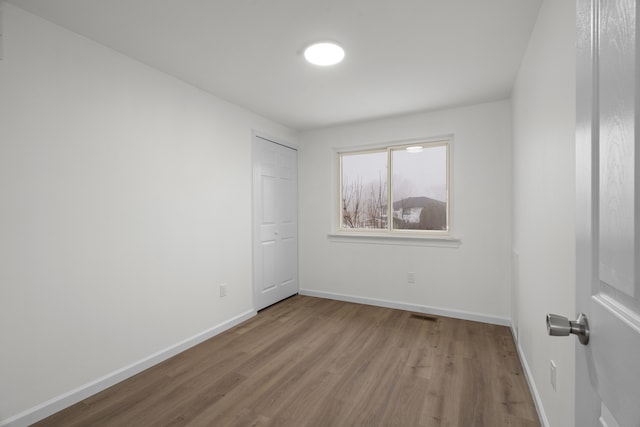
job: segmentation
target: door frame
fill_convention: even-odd
[[[597,95],[593,86],[595,68],[594,57],[596,46],[592,39],[583,36],[591,32],[593,27],[593,0],[577,1],[576,8],[577,52],[576,57],[576,139],[575,143],[576,153],[576,216],[575,220],[576,244],[575,304],[577,312],[588,310],[595,266],[593,264],[594,254],[597,249],[592,237],[598,222],[597,200],[593,200],[594,190],[598,184],[591,175],[598,170],[598,149],[596,137],[599,133],[597,105]],[[582,346],[576,338],[575,343],[575,422],[577,426],[588,426],[599,417],[601,405],[599,397],[591,385],[589,373],[592,359],[590,346]],[[592,90],[581,90],[587,86]]]
[[[256,242],[258,238],[258,232],[256,228],[256,213],[255,199],[254,176],[255,158],[256,154],[255,145],[258,138],[284,147],[292,149],[299,153],[299,145],[259,130],[252,129],[251,146],[251,212],[251,225],[252,235],[251,258],[252,277],[251,290],[252,306],[257,312],[257,282],[255,264],[256,256],[255,252]],[[299,252],[299,222],[298,218],[299,206],[296,202],[296,235],[298,252]],[[299,291],[299,265],[297,271],[296,283]],[[299,254],[297,252],[296,262],[299,263]]]

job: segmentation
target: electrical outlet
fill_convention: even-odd
[[[407,276],[407,280],[409,284],[415,284],[415,273],[413,272],[408,272]]]
[[[227,294],[227,284],[225,283],[221,284],[220,284],[219,290],[220,294],[220,297],[225,297]]]
[[[555,363],[552,359],[550,362],[550,380],[553,390],[556,391],[556,386],[557,368]]]

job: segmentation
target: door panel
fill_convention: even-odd
[[[640,427],[640,302],[639,297],[640,269],[640,158],[636,146],[640,142],[636,132],[638,120],[638,48],[636,26],[638,9],[636,0],[578,0],[578,52],[576,157],[577,161],[576,298],[578,311],[588,315],[592,336],[587,346],[577,344],[576,359],[576,423],[581,426],[615,425]]]
[[[297,255],[297,243],[293,237],[282,239],[281,248],[281,255],[282,259],[287,260],[295,259]],[[297,270],[290,262],[283,262],[282,265],[280,280],[283,285],[289,285],[296,280]]]
[[[278,275],[276,273],[276,246],[274,241],[270,241],[268,242],[262,242],[261,247],[261,268],[260,283],[258,289],[263,293],[270,290],[274,290],[276,287],[277,279]]]
[[[635,261],[637,257],[635,246],[635,167],[635,104],[635,26],[635,0],[610,0],[600,2],[599,62],[599,122],[600,188],[599,241],[600,279],[605,283],[629,295],[635,295]]]
[[[592,328],[593,354],[594,379],[597,380],[597,389],[603,402],[609,410],[622,426],[640,426],[640,412],[637,407],[640,403],[639,378],[638,374],[640,361],[640,331],[632,322],[628,322],[618,314],[624,307],[617,307],[617,302],[602,295],[596,295],[592,304],[591,315],[595,323]]]
[[[276,198],[276,188],[277,182],[275,177],[271,175],[267,175],[267,173],[274,173],[264,169],[260,177],[262,195],[261,198],[261,226],[265,226],[274,225],[276,220],[276,211],[277,206],[275,202]]]
[[[259,310],[298,292],[298,283],[297,252],[298,248],[297,217],[297,151],[257,136],[253,140],[253,160],[254,252],[254,306]]]

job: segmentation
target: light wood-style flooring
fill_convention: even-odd
[[[250,320],[40,422],[35,426],[216,426],[410,426],[456,426],[465,427],[540,426],[537,415],[509,329],[506,327],[297,295],[266,309]]]

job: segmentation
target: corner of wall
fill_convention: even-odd
[[[522,348],[518,342],[516,334],[512,325],[511,331],[514,338],[519,359],[523,367],[528,386],[534,402],[538,416],[543,427],[549,427],[550,425],[546,415],[540,394],[536,386],[530,367],[522,349]]]

